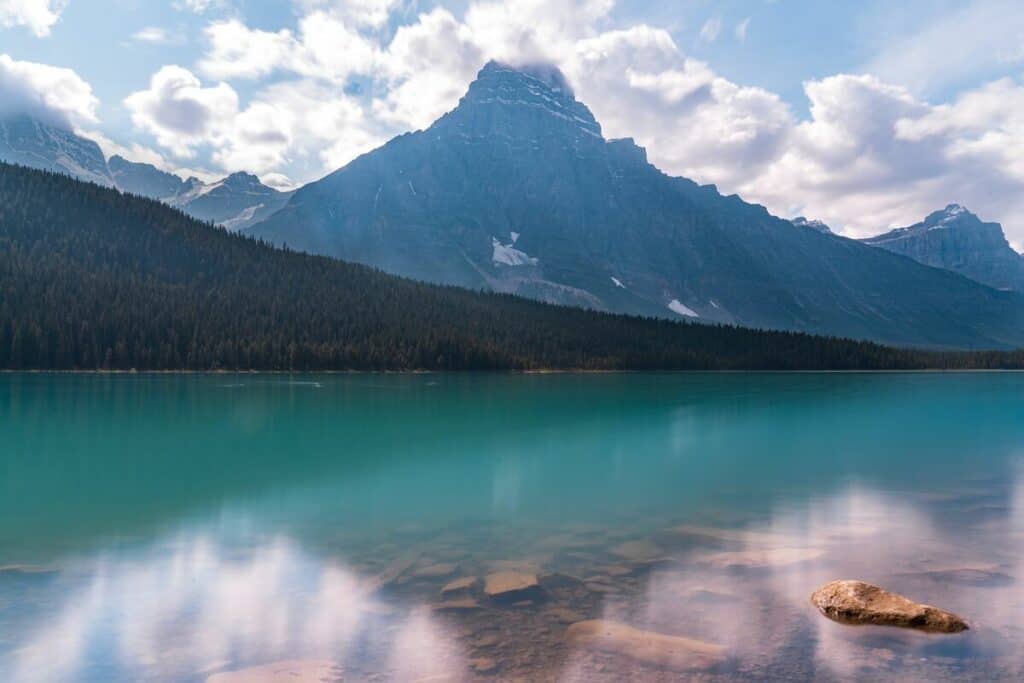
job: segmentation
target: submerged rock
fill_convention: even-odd
[[[480,609],[480,605],[475,599],[469,598],[446,600],[432,605],[432,610],[437,611],[459,612],[470,611]]]
[[[444,597],[451,597],[460,594],[470,592],[478,582],[477,577],[470,576],[455,579],[444,585],[441,589],[441,595]]]
[[[549,610],[548,614],[560,623],[569,624],[585,620],[584,616],[578,612],[567,607],[561,606],[557,606]]]
[[[501,571],[486,575],[484,591],[487,596],[493,599],[502,600],[516,601],[538,597],[542,594],[543,590],[540,585],[536,574],[526,572],[508,571]]]
[[[480,657],[470,660],[470,668],[477,673],[484,674],[492,673],[498,669],[498,663],[495,659],[487,657]]]
[[[341,680],[343,672],[339,664],[329,661],[291,660],[277,662],[234,671],[219,673],[209,676],[205,683],[324,683]]]
[[[628,561],[639,563],[644,563],[654,561],[662,558],[664,554],[663,550],[653,542],[649,540],[635,540],[625,542],[611,548],[609,552],[614,555]]]
[[[447,577],[455,573],[459,565],[452,563],[435,563],[420,568],[414,571],[414,576],[421,578],[442,578]]]
[[[940,633],[954,633],[968,630],[968,625],[961,617],[929,605],[917,603],[901,595],[889,592],[877,586],[856,580],[840,580],[827,583],[811,595],[812,603],[827,617],[840,623],[859,625],[869,624],[901,627]]]
[[[769,548],[771,549],[711,553],[698,558],[696,563],[716,569],[762,569],[783,567],[817,559],[824,555],[824,550],[812,548]]]
[[[634,628],[626,624],[607,620],[587,620],[572,624],[566,631],[566,639],[569,645],[622,656],[637,662],[664,668],[679,672],[709,669],[725,661],[725,651],[721,646],[693,639]]]

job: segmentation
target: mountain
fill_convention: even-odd
[[[179,194],[167,201],[173,206],[180,208],[191,216],[218,224],[232,231],[242,230],[270,216],[286,203],[290,195],[264,185],[255,175],[239,172],[228,176],[218,182],[207,184],[196,178],[188,178]]]
[[[230,230],[241,230],[271,215],[285,203],[290,195],[262,184],[256,176],[248,173],[235,173],[213,183],[206,183],[196,178],[185,180],[149,164],[130,161],[118,155],[107,160],[96,143],[60,125],[53,125],[27,115],[16,115],[0,119],[0,160],[43,170],[65,173],[76,178],[162,201],[176,207],[197,218],[219,224]]]
[[[37,170],[0,163],[0,369],[181,369],[342,370],[575,368],[580,369],[888,369],[934,367],[1024,367],[1024,353],[951,354],[893,349],[863,342],[612,315],[575,308],[563,308],[519,298],[414,282],[362,266],[285,250],[194,220],[162,203]]]
[[[512,68],[491,61],[481,71],[457,106],[424,131],[404,134],[295,193],[285,207],[247,233],[292,248],[358,262],[417,279],[504,292],[600,310],[813,332],[915,346],[1012,348],[1024,344],[1024,300],[860,243],[793,224],[770,215],[764,208],[682,178],[667,176],[648,162],[645,151],[628,139],[606,140],[590,110],[576,99],[561,73],[550,67]]]
[[[952,204],[940,211],[933,212],[921,222],[909,227],[901,228],[864,240],[865,243],[907,256],[923,264],[952,271],[995,288],[1024,292],[1024,258],[1009,245],[999,223],[983,222],[974,214],[958,204]]]
[[[830,227],[820,220],[813,219],[809,219],[803,216],[799,216],[791,220],[792,225],[809,228],[825,234],[834,234]]]
[[[172,200],[186,189],[186,183],[177,175],[163,171],[150,164],[129,161],[118,155],[109,158],[108,167],[116,186],[123,191],[142,196],[163,200]]]
[[[79,136],[59,125],[53,125],[27,115],[21,114],[0,118],[0,161],[28,166],[35,168],[68,174],[80,179],[106,186],[114,186],[114,181],[107,167],[106,160],[99,146],[93,141]]]

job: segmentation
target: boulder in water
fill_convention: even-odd
[[[856,580],[837,580],[824,585],[812,594],[811,601],[827,617],[840,623],[859,625],[869,624],[901,627],[936,633],[952,633],[961,632],[968,629],[968,625],[961,617],[929,605],[917,603],[901,595],[889,592],[877,586]]]

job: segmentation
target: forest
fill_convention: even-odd
[[[944,352],[889,348],[877,344],[801,334],[631,317],[544,304],[511,296],[415,282],[362,266],[283,249],[198,221],[159,202],[46,172],[0,163],[0,368],[12,370],[260,370],[264,371],[561,370],[853,370],[1024,368],[1024,352]]]

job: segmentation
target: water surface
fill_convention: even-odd
[[[707,680],[1019,680],[1024,677],[1024,374],[969,374],[268,376],[264,375],[161,376],[1,375],[0,382],[0,670],[8,681],[167,681],[310,680],[677,680],[681,675]],[[965,616],[972,630],[949,636],[834,624],[815,612],[808,595],[835,578],[860,578]],[[569,624],[594,617],[716,645],[726,654],[713,667],[660,665],[567,642]],[[536,576],[541,586],[509,600],[486,597],[481,579],[501,570]],[[481,578],[471,589],[442,597],[440,588],[458,578]]]

